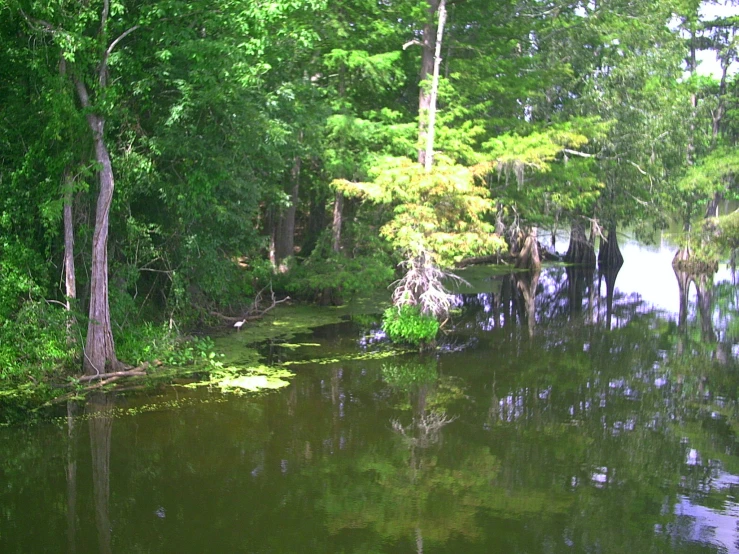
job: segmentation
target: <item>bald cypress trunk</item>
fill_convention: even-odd
[[[110,317],[109,301],[108,258],[107,250],[109,227],[109,217],[114,189],[114,177],[109,153],[104,140],[104,118],[91,113],[87,118],[93,136],[96,158],[99,168],[99,189],[92,245],[92,255],[90,273],[90,296],[89,319],[83,366],[85,373],[89,375],[118,370],[120,365],[116,357]]]
[[[598,257],[598,263],[601,269],[614,270],[620,269],[623,264],[623,258],[618,244],[615,223],[611,223],[608,229],[608,233],[606,239],[601,241]]]
[[[516,256],[515,267],[521,269],[527,269],[537,271],[541,268],[541,256],[537,236],[537,232],[536,228],[530,228],[523,237],[519,237],[520,247]]]
[[[571,226],[570,241],[567,253],[564,258],[566,262],[586,266],[590,266],[594,267],[596,264],[596,257],[593,242],[586,237],[584,225],[580,219],[574,219]]]

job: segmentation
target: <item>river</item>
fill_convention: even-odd
[[[615,278],[549,266],[536,279],[495,274],[475,267],[472,287],[459,296],[455,330],[444,336],[437,353],[391,355],[373,317],[357,317],[293,338],[287,346],[276,341],[262,348],[267,362],[297,361],[289,387],[256,396],[225,394],[216,389],[167,386],[153,393],[92,396],[86,405],[71,404],[52,421],[0,429],[0,553],[208,553],[596,553],[739,553],[739,412],[736,400],[739,383],[739,292],[727,267],[711,278],[677,277],[669,264],[675,249],[666,244],[646,248],[630,241],[622,247],[626,263]]]

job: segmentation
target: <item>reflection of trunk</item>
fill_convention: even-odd
[[[532,272],[520,273],[515,274],[516,284],[524,303],[526,321],[530,337],[533,337],[536,323],[535,298],[540,276],[540,271],[530,271]]]
[[[521,269],[527,269],[535,271],[541,269],[541,260],[537,238],[536,228],[530,228],[525,236],[519,237],[520,248],[517,253],[515,267]]]
[[[616,269],[601,271],[600,279],[604,278],[606,283],[606,308],[607,312],[606,317],[606,326],[609,331],[612,327],[613,305],[615,289],[615,282],[621,266],[614,268]]]
[[[608,234],[606,240],[601,239],[601,242],[598,257],[598,262],[601,269],[618,271],[623,264],[623,258],[617,240],[616,223],[609,224]]]
[[[98,533],[99,551],[103,554],[111,554],[111,524],[109,515],[110,477],[110,459],[113,401],[109,395],[101,393],[90,398],[87,408],[89,419],[89,428],[90,432],[95,519]]]
[[[693,280],[696,286],[697,292],[697,301],[699,313],[701,321],[701,335],[703,341],[712,343],[716,341],[716,335],[713,328],[712,317],[712,299],[713,277],[704,273],[694,277]]]
[[[581,312],[585,290],[588,285],[592,286],[594,275],[594,269],[590,269],[583,267],[573,267],[569,266],[565,268],[568,286],[568,299],[569,309],[572,314]]]
[[[77,482],[77,456],[78,432],[76,425],[77,421],[76,418],[78,406],[75,402],[67,402],[67,421],[68,431],[67,454],[66,476],[67,484],[67,535],[68,551],[72,554],[76,551],[76,531],[77,519],[76,504]]]
[[[679,306],[678,327],[681,331],[685,331],[687,322],[689,287],[691,278],[688,272],[682,271],[673,263],[673,268],[678,282],[679,292]]]
[[[278,219],[275,226],[274,253],[274,262],[278,271],[283,273],[288,270],[283,261],[294,254],[295,221],[298,201],[299,201],[299,188],[301,165],[301,160],[299,156],[295,156],[291,175],[292,181],[292,188],[290,198],[290,206],[286,208]]]
[[[502,326],[505,327],[510,324],[513,316],[512,307],[512,295],[513,277],[509,276],[503,279],[502,283],[500,296],[503,309],[503,317]]]
[[[572,223],[569,247],[564,259],[569,263],[595,267],[596,263],[596,257],[593,244],[586,236],[584,226],[580,219],[574,219]]]

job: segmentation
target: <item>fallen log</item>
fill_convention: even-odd
[[[123,371],[105,373],[101,373],[94,375],[84,375],[76,380],[80,382],[84,382],[93,381],[99,379],[107,379],[113,377],[145,376],[149,365],[147,362],[138,367]]]

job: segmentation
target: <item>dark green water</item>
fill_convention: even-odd
[[[633,246],[624,247],[625,265],[614,281],[550,267],[534,282],[507,277],[486,280],[460,302],[465,308],[456,333],[446,336],[441,354],[294,366],[297,374],[288,388],[255,398],[224,396],[215,391],[168,388],[151,397],[97,397],[85,406],[69,406],[72,417],[30,427],[0,428],[0,553],[70,552],[437,553],[588,553],[739,552],[739,458],[737,394],[739,383],[739,295],[726,269],[710,280],[696,279],[684,296],[669,264],[671,251]],[[289,350],[273,345],[264,351],[276,359],[305,359],[383,349],[369,322],[352,322],[320,328],[304,340],[322,345]]]

